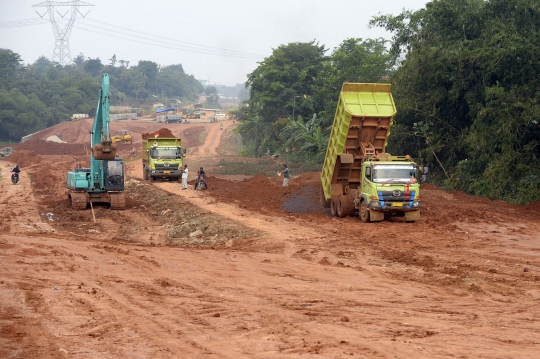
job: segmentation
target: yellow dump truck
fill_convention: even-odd
[[[418,165],[408,156],[393,156],[385,152],[387,141],[396,111],[389,84],[361,83],[344,83],[341,90],[321,175],[322,189],[321,203],[326,207],[330,207],[332,215],[340,217],[358,214],[363,222],[383,221],[385,214],[399,214],[405,216],[406,221],[413,222],[420,219],[420,190]]]
[[[181,182],[181,178],[183,171],[183,159],[187,151],[181,147],[181,138],[151,138],[143,140],[142,145],[143,179],[151,181],[158,179],[167,179]]]

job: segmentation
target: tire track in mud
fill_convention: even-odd
[[[220,144],[222,135],[227,128],[232,125],[232,120],[227,120],[209,124],[205,124],[205,128],[208,130],[205,140],[204,144],[196,147],[194,149],[189,155],[191,157],[197,157],[216,156],[218,155],[217,150]],[[223,124],[223,131],[218,127]]]
[[[30,175],[23,166],[20,176],[20,181],[16,184],[12,184],[10,176],[10,169],[14,167],[14,163],[1,160],[0,165],[3,178],[0,182],[0,204],[3,208],[2,215],[0,221],[0,229],[2,233],[53,233],[54,229],[40,219],[40,214],[36,205],[35,207],[36,200],[32,191]]]

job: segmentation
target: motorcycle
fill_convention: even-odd
[[[201,191],[206,188],[204,180],[204,175],[199,175],[196,181],[195,188],[195,190],[197,190]]]
[[[220,130],[223,130],[223,125],[221,124],[220,126]]]
[[[19,181],[19,173],[13,172],[11,172],[11,180],[13,184],[17,184]]]

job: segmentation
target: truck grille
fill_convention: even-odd
[[[170,170],[178,170],[179,165],[176,163],[174,164],[155,164],[155,169],[159,171]]]
[[[401,202],[414,201],[416,193],[415,191],[407,191],[396,190],[392,191],[378,191],[378,193],[379,201],[384,202]]]

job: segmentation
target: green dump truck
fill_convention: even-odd
[[[344,83],[338,103],[321,175],[322,189],[321,202],[326,207],[330,207],[333,216],[344,217],[350,215],[358,215],[363,222],[383,221],[385,214],[404,214],[406,221],[411,222],[420,219],[420,191],[418,167],[409,156],[392,156],[384,151],[396,110],[390,90],[391,84],[355,83]]]
[[[183,160],[186,150],[181,148],[181,139],[177,138],[156,138],[150,138],[143,140],[142,145],[143,179],[153,181],[159,178],[176,180],[181,182],[181,178],[183,165]]]

